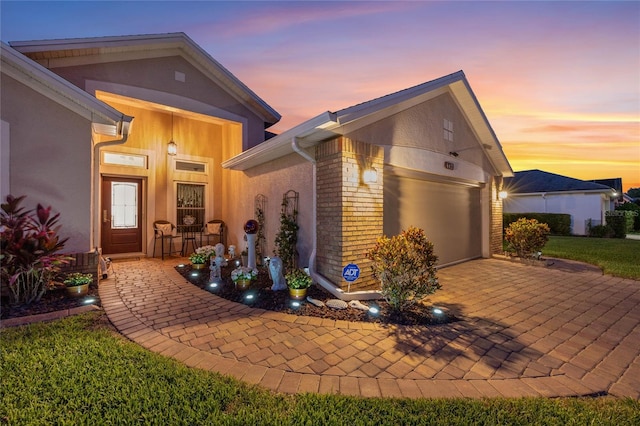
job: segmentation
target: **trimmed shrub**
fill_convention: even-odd
[[[507,242],[507,250],[515,253],[521,258],[529,258],[536,252],[541,251],[548,240],[548,236],[550,232],[548,224],[540,223],[535,219],[520,218],[515,222],[511,223],[505,231],[505,239]]]
[[[365,254],[372,262],[373,276],[381,281],[381,292],[384,298],[395,311],[403,311],[426,296],[441,288],[436,276],[436,269],[437,257],[433,252],[433,245],[427,238],[423,230],[412,226],[409,229],[390,239],[385,236],[378,239],[374,247]]]
[[[606,225],[597,225],[593,226],[590,226],[588,230],[588,236],[596,238],[612,238],[614,234],[613,230],[610,226]]]
[[[617,212],[624,212],[627,218],[627,233],[634,231],[640,231],[640,206],[636,204],[632,203],[626,203],[619,206],[614,210]],[[629,227],[629,222],[631,222],[631,227]]]
[[[571,215],[567,214],[547,213],[503,213],[503,227],[506,228],[512,223],[521,218],[534,219],[541,223],[546,223],[549,227],[550,231],[552,235],[562,235],[567,236],[571,235]]]
[[[617,212],[605,212],[607,213],[605,217],[606,221],[606,225],[610,226],[613,231],[613,238],[626,238],[627,228],[627,216],[623,214],[623,212]],[[631,220],[634,219],[630,216]],[[616,213],[621,213],[617,215]]]

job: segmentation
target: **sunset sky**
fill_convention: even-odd
[[[29,40],[177,32],[184,32],[283,116],[281,122],[269,130],[279,133],[327,110],[334,111],[458,71],[463,69],[514,170],[539,169],[581,179],[623,177],[624,189],[640,186],[640,2],[572,2],[348,1],[301,1],[91,2],[16,2],[0,1],[0,35],[3,42]]]

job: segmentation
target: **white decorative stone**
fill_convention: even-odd
[[[324,302],[321,301],[310,297],[311,296],[307,296],[307,301],[312,304],[318,307],[323,307],[325,306]]]
[[[357,300],[353,300],[349,302],[348,305],[353,308],[365,311],[368,311],[369,309],[370,308],[366,305]]]
[[[325,302],[328,307],[335,309],[342,310],[340,309],[345,309],[348,307],[347,303],[341,300],[337,299],[330,299]]]

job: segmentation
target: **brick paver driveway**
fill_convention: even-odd
[[[565,267],[568,263],[560,262],[548,268],[523,265],[495,259],[478,260],[442,269],[438,272],[443,289],[430,298],[433,303],[454,311],[462,320],[452,324],[429,327],[389,327],[290,315],[260,310],[227,301],[187,283],[173,268],[180,260],[144,260],[114,263],[115,277],[101,283],[100,292],[103,305],[110,319],[122,334],[154,351],[180,360],[188,365],[232,375],[242,380],[286,393],[303,392],[338,393],[363,396],[410,397],[560,396],[602,394],[640,398],[640,282],[603,275],[598,272]]]

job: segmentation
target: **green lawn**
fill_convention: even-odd
[[[547,257],[555,257],[580,261],[599,266],[607,274],[640,280],[640,241],[627,239],[608,239],[598,238],[576,237],[551,236],[548,242],[543,249],[543,255]]]
[[[519,424],[584,425],[640,425],[640,402],[629,399],[601,398],[520,399],[446,400],[368,399],[334,395],[279,395],[220,375],[186,367],[179,363],[148,351],[112,332],[106,325],[104,314],[95,312],[54,322],[0,331],[0,423],[13,425],[78,424],[144,424],[197,425],[201,424],[246,425],[416,425],[443,424],[506,425]]]

